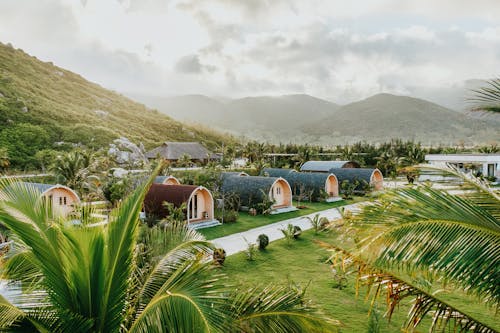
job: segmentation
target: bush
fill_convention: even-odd
[[[222,266],[226,258],[226,251],[222,248],[215,248],[213,252],[213,259],[214,263],[220,266]]]
[[[232,223],[236,222],[239,216],[239,214],[237,211],[231,210],[225,210],[223,213],[222,210],[217,210],[215,213],[215,218],[221,222],[226,223]]]
[[[359,184],[359,183],[360,182],[355,179],[351,182],[347,180],[342,181],[341,186],[341,188],[342,198],[346,200],[351,199],[352,199],[355,191]]]
[[[280,229],[284,236],[287,241],[288,245],[292,244],[291,243],[291,240],[297,240],[300,236],[302,232],[301,228],[299,226],[295,226],[289,223],[285,229]]]
[[[293,237],[294,239],[298,239],[302,233],[302,229],[298,226],[293,226]]]
[[[252,261],[255,259],[256,249],[256,244],[248,242],[245,238],[245,242],[247,243],[247,248],[245,252],[247,256],[247,260]]]
[[[265,250],[269,243],[269,238],[268,236],[264,234],[260,234],[257,239],[257,242],[259,250]]]
[[[317,214],[315,214],[313,218],[309,217],[305,217],[311,224],[316,234],[320,231],[324,230],[328,227],[329,223],[328,219],[325,217],[321,217],[319,213]]]

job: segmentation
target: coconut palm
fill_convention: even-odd
[[[55,161],[51,169],[54,171],[59,181],[72,188],[79,190],[82,188],[82,184],[88,175],[88,171],[91,161],[91,155],[86,152],[78,150],[74,150],[58,157]]]
[[[472,110],[475,111],[500,112],[500,78],[485,81],[486,85],[478,89],[472,90],[473,96],[468,98],[468,101],[472,103]]]
[[[364,245],[361,256],[365,263],[388,272],[401,272],[432,278],[444,278],[466,291],[479,297],[485,302],[497,307],[500,303],[500,225],[500,195],[479,180],[470,179],[454,170],[447,170],[462,179],[466,183],[460,196],[426,186],[397,189],[388,193],[372,205],[366,207],[358,219],[364,223],[371,224],[372,230],[378,230]],[[381,276],[380,281],[395,281],[406,286],[401,292],[417,296],[411,312],[411,323],[418,323],[425,314],[435,310],[438,317],[446,316],[455,311],[467,318],[469,324],[484,328],[484,332],[492,331],[463,312],[440,301],[434,296],[399,278],[393,280],[386,276]],[[401,294],[394,298],[402,299]],[[438,309],[449,309],[445,312]]]
[[[151,229],[139,235],[140,224],[138,219],[147,186],[139,187],[113,211],[107,225],[82,223],[79,227],[55,214],[46,198],[41,198],[31,185],[20,183],[4,183],[0,184],[0,222],[9,229],[15,240],[15,247],[4,260],[1,269],[3,279],[20,282],[23,294],[10,299],[0,295],[0,331],[11,332],[264,332],[290,332],[317,331],[324,329],[327,324],[318,320],[304,304],[303,295],[289,288],[275,288],[235,290],[228,287],[223,277],[207,259],[213,246],[183,224],[170,224],[164,229]]]
[[[6,148],[0,147],[0,170],[5,170],[9,168],[10,162],[8,151]]]

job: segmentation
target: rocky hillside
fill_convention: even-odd
[[[230,138],[210,130],[187,126],[128,98],[86,80],[79,75],[38,59],[10,46],[0,43],[0,148],[7,148],[13,167],[33,167],[33,156],[39,149],[56,149],[69,145],[85,145],[96,149],[105,146],[114,139],[123,136],[135,142],[143,142],[148,149],[164,141],[200,141],[211,147]]]

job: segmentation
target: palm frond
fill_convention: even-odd
[[[466,99],[472,104],[472,111],[500,112],[500,79],[497,78],[486,81],[486,85],[478,89],[470,90],[474,95]]]
[[[401,304],[403,300],[410,298],[412,303],[405,325],[406,330],[414,331],[426,316],[430,316],[432,320],[429,332],[443,332],[450,329],[454,332],[495,333],[497,330],[487,325],[470,315],[440,299],[435,295],[429,293],[389,273],[374,270],[361,278],[367,287],[372,291],[372,303],[385,293],[387,307],[386,316],[390,319],[397,307]]]
[[[455,332],[493,333],[498,331],[461,309],[459,309],[440,299],[434,294],[428,292],[389,271],[378,268],[357,253],[353,253],[338,246],[320,241],[316,241],[320,246],[329,250],[333,254],[327,261],[340,260],[357,267],[358,275],[356,282],[356,296],[361,285],[367,287],[366,300],[370,300],[370,312],[377,301],[383,297],[386,301],[386,311],[384,316],[390,321],[396,309],[401,305],[403,300],[409,299],[411,306],[405,325],[406,329],[412,331],[417,328],[424,318],[430,316],[432,320],[430,327],[430,332],[444,331],[450,329]]]
[[[451,175],[461,180],[462,182],[460,189],[461,194],[459,196],[467,199],[473,203],[486,210],[499,221],[500,219],[500,194],[492,188],[491,188],[487,182],[479,178],[464,173],[460,171],[455,167],[451,165],[447,167],[441,167],[429,165],[421,165],[417,167],[422,170],[430,170],[437,171],[445,175]]]
[[[63,260],[58,259],[69,253],[67,245],[62,234],[63,225],[59,217],[55,215],[47,198],[41,197],[39,192],[29,184],[1,180],[0,185],[0,221],[15,235],[20,239],[23,244],[29,244],[29,248],[32,254],[31,259],[44,275],[44,283],[47,291],[62,308],[71,308],[72,302],[72,297]]]
[[[123,320],[126,308],[127,293],[129,289],[130,276],[133,270],[133,262],[139,222],[139,216],[146,193],[154,178],[157,173],[159,168],[157,168],[145,186],[140,186],[129,196],[122,203],[111,215],[106,236],[107,249],[105,255],[105,263],[107,266],[104,289],[105,293],[102,299],[102,312],[98,318],[100,332],[113,332],[118,328]]]
[[[26,314],[21,310],[9,302],[0,294],[0,330],[4,330],[12,326],[14,323],[19,322],[25,318]]]
[[[169,332],[178,330],[185,332],[198,332],[225,331],[228,313],[222,312],[223,306],[226,300],[224,296],[226,289],[219,276],[213,274],[213,265],[209,262],[205,263],[202,261],[203,257],[193,255],[191,251],[179,250],[158,264],[159,268],[150,276],[141,294],[139,307],[136,318],[129,332],[150,332],[152,328],[157,332]],[[177,255],[179,260],[174,259]]]
[[[469,224],[479,227],[485,228],[496,232],[500,232],[500,221],[490,214],[489,211],[464,198],[439,190],[426,186],[403,188],[389,191],[373,204],[366,206],[364,210],[358,215],[357,220],[369,223],[381,223],[396,224],[437,219]]]
[[[261,333],[268,332],[282,333],[291,332],[330,332],[335,331],[335,326],[339,324],[338,322],[322,317],[308,304],[304,301],[304,291],[286,287],[274,286],[270,286],[263,289],[256,287],[245,290],[236,290],[229,296],[230,302],[230,312],[232,317],[237,325],[236,331]]]
[[[368,248],[372,254],[374,264],[378,267],[393,269],[401,269],[408,272],[423,271],[428,270],[454,281],[466,290],[479,296],[493,304],[500,304],[500,252],[500,234],[487,229],[475,227],[468,224],[436,220],[405,224],[392,228],[378,236],[376,241],[372,242]]]

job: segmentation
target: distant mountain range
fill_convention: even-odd
[[[423,99],[387,94],[379,94],[360,101],[341,106],[332,102],[307,95],[295,95],[246,97],[238,99],[211,98],[203,95],[188,95],[168,98],[137,96],[135,98],[179,120],[191,123],[198,123],[244,137],[275,142],[290,142],[327,144],[343,144],[364,140],[372,142],[383,142],[393,138],[412,139],[427,144],[455,144],[459,143],[472,144],[498,142],[500,138],[500,116],[491,116],[478,120],[478,116],[452,110]]]

